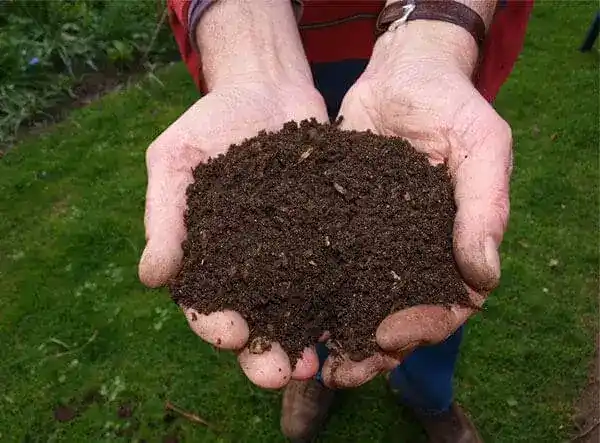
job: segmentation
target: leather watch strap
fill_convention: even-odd
[[[419,20],[434,20],[448,22],[459,26],[463,28],[471,34],[475,40],[479,49],[481,50],[486,34],[486,27],[484,22],[480,15],[466,5],[455,1],[447,0],[401,0],[390,4],[383,9],[379,15],[376,24],[376,35],[378,36],[408,21]]]

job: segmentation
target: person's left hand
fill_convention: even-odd
[[[470,59],[465,47],[476,51],[470,36],[461,29],[444,23],[435,24],[436,29],[430,34],[431,22],[413,22],[393,34],[380,37],[368,67],[344,99],[340,113],[343,118],[341,129],[370,130],[380,135],[405,137],[418,150],[427,154],[432,163],[446,162],[454,183],[457,212],[454,225],[453,242],[455,259],[475,306],[481,306],[489,292],[497,286],[500,274],[499,246],[507,225],[509,209],[509,182],[512,166],[512,143],[510,127],[474,87],[470,79],[476,57]],[[361,362],[354,362],[348,358],[328,359],[322,369],[323,380],[328,386],[353,387],[365,383],[383,371],[392,369],[415,347],[441,342],[449,336],[474,313],[474,309],[458,306],[447,307],[422,304],[393,314],[382,321],[376,332],[376,340],[382,352]],[[452,47],[445,46],[438,36],[446,36],[453,32]]]

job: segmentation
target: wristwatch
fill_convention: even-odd
[[[388,31],[392,32],[405,23],[409,21],[418,20],[436,20],[451,23],[459,26],[463,28],[473,36],[480,51],[481,51],[486,35],[486,27],[484,21],[478,13],[464,4],[459,2],[450,0],[446,1],[440,0],[400,0],[386,6],[379,15],[376,24],[376,35],[379,36]]]

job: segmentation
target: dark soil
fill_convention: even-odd
[[[118,407],[117,415],[118,417],[123,419],[132,417],[134,409],[134,407],[130,404],[123,404]]]
[[[452,231],[455,209],[451,180],[444,165],[434,167],[404,140],[365,133],[341,131],[336,126],[304,121],[300,125],[288,122],[278,134],[264,132],[194,170],[195,181],[188,189],[188,208],[185,216],[188,238],[184,245],[183,269],[171,285],[172,298],[179,304],[206,313],[227,309],[238,311],[247,319],[251,330],[251,350],[261,351],[269,340],[278,341],[291,357],[298,357],[304,348],[316,342],[324,331],[329,331],[334,350],[347,352],[352,359],[359,360],[376,352],[375,333],[378,324],[392,312],[418,304],[470,304],[465,287],[455,266],[452,250]]]
[[[77,415],[77,411],[71,407],[63,405],[59,405],[54,410],[54,417],[56,421],[63,422],[67,422],[73,420]]]
[[[140,428],[157,430],[159,432],[164,431],[163,442],[179,442],[180,427],[173,423],[179,418],[174,413],[166,412],[162,421],[150,420],[142,423],[139,418],[135,418],[138,403],[134,398],[130,398],[119,404],[116,410],[116,415],[121,424],[113,429],[107,429],[107,432],[112,432],[114,437],[124,439],[128,441],[137,441],[142,442],[146,441],[135,437],[139,435]],[[106,400],[95,387],[83,393],[83,395],[74,397],[64,404],[58,404],[53,410],[53,416],[55,421],[61,423],[66,423],[83,417],[90,406],[96,405],[102,407],[106,406]],[[25,441],[38,441],[31,437],[26,437]]]

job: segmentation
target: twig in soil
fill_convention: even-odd
[[[302,162],[308,158],[314,149],[314,148],[310,147],[312,148],[307,149],[300,157],[297,163],[298,164],[302,163]]]
[[[201,424],[205,426],[211,428],[215,427],[210,423],[193,413],[188,412],[176,406],[167,400],[165,404],[165,409],[174,412],[195,423]]]
[[[346,191],[342,186],[337,183],[334,183],[333,185],[336,191],[343,195],[347,192]]]
[[[596,428],[600,425],[600,420],[598,420],[587,429],[574,437],[573,437],[571,441],[574,442],[579,440],[587,436],[588,435]]]

